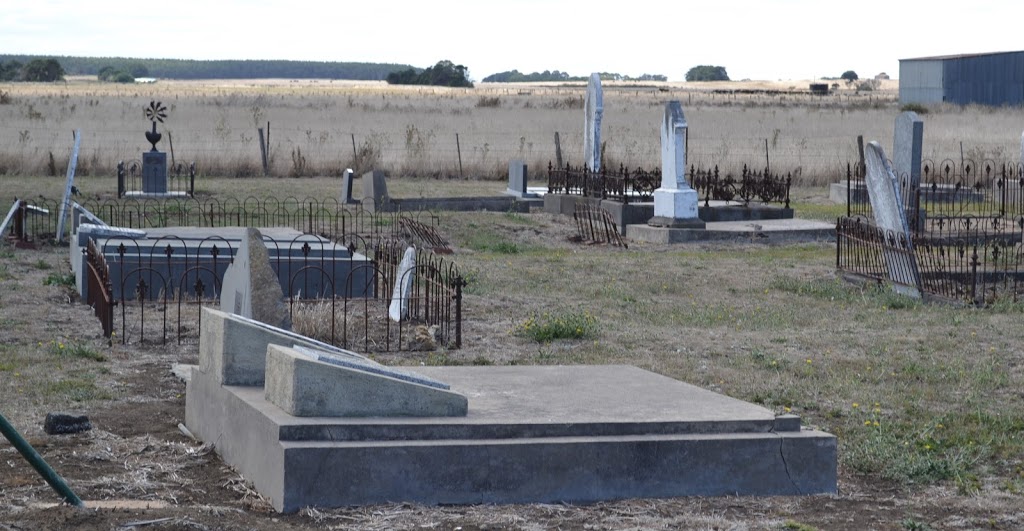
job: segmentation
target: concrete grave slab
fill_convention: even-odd
[[[585,164],[594,172],[599,172],[601,163],[601,125],[603,114],[603,93],[599,73],[592,73],[589,79],[584,104],[585,115],[584,132],[584,148],[583,159]]]
[[[293,417],[269,401],[261,387],[222,386],[199,370],[194,372],[186,393],[186,421],[191,432],[204,441],[216,441],[217,451],[281,511],[292,512],[306,506],[330,507],[395,502],[438,504],[487,503],[583,503],[624,498],[702,495],[783,495],[834,494],[836,490],[836,439],[820,431],[801,429],[799,416],[775,416],[771,411],[633,367],[624,366],[520,367],[417,367],[419,374],[446,382],[470,401],[466,417]]]
[[[406,250],[401,261],[396,270],[395,284],[393,290],[391,302],[389,308],[389,317],[392,321],[399,322],[408,317],[409,307],[409,300],[415,275],[416,253],[415,247],[410,246]]]
[[[468,401],[463,395],[438,387],[439,382],[404,371],[391,369],[372,362],[364,362],[352,359],[336,358],[336,363],[321,361],[332,357],[302,347],[290,348],[269,344],[267,351],[265,390],[266,399],[290,415],[301,417],[435,417],[466,416]]]
[[[289,312],[284,302],[284,295],[276,274],[271,267],[269,252],[258,229],[248,228],[238,251],[223,277],[221,297],[221,310],[266,323],[282,329],[291,329],[291,322]]]

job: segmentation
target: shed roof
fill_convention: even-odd
[[[1002,52],[972,53],[968,54],[960,54],[936,56],[923,57],[900,59],[900,61],[915,61],[938,60],[943,60],[967,58],[996,55],[1011,54],[1019,54],[1024,53],[1024,51],[1004,51]]]

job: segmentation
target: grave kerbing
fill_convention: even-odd
[[[594,172],[600,172],[601,156],[601,124],[603,113],[603,94],[599,73],[592,73],[589,79],[584,105],[585,109],[584,142],[584,163]]]

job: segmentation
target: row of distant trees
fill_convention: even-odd
[[[64,79],[65,72],[61,64],[53,58],[47,59],[34,59],[25,63],[15,60],[0,61],[0,81],[54,82]]]
[[[570,81],[587,81],[590,76],[572,76],[567,73],[556,70],[552,71],[534,72],[526,75],[516,70],[512,70],[493,74],[484,78],[482,82],[506,82],[510,83],[521,82],[547,82]],[[633,77],[616,73],[600,72],[599,76],[604,81],[667,81],[667,76],[656,74],[643,74],[637,77]]]

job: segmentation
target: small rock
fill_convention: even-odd
[[[91,430],[92,426],[88,417],[84,415],[79,416],[62,413],[48,413],[45,420],[44,427],[44,431],[48,434],[52,435],[59,434],[71,434]]]

